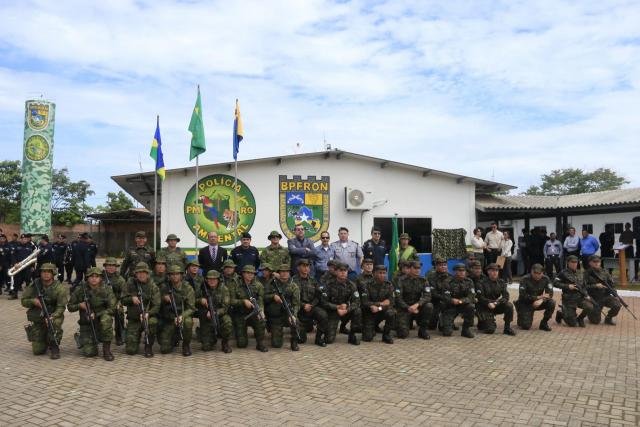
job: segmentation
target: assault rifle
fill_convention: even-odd
[[[92,335],[94,344],[97,344],[99,342],[94,323],[94,319],[92,318],[92,314],[95,318],[95,313],[91,307],[90,299],[88,296],[86,289],[86,285],[84,281],[80,283],[83,291],[83,301],[85,304],[84,317],[88,320],[91,327]]]
[[[245,316],[245,320],[257,315],[257,320],[261,322],[265,320],[264,314],[252,292],[249,285],[243,281],[244,285],[245,285],[249,301],[250,301],[253,306],[251,313]]]
[[[219,318],[217,313],[217,309],[214,304],[213,297],[206,283],[202,284],[205,297],[207,301],[207,311],[210,315],[211,319],[214,340],[216,340],[218,336],[219,332]]]
[[[639,320],[635,315],[630,309],[628,305],[619,295],[613,284],[612,280],[608,277],[605,281],[597,275],[593,269],[591,269],[591,274],[602,283],[606,287],[609,294],[615,297],[621,304],[632,316],[635,320]]]
[[[45,318],[46,325],[51,335],[52,339],[56,346],[59,346],[59,343],[56,337],[54,325],[52,319],[45,302],[44,295],[44,290],[38,285],[39,281],[37,278],[33,283],[36,289],[36,297],[39,301],[41,306],[41,316]]]
[[[282,301],[283,306],[287,315],[288,320],[292,329],[296,336],[298,342],[302,342],[302,339],[300,335],[298,323],[284,294],[281,290],[278,284],[278,279],[272,281],[274,287],[278,295]]]
[[[175,297],[174,289],[172,283],[168,282],[167,284],[169,289],[170,304],[176,320],[177,320],[180,315],[177,308]],[[177,333],[176,342],[184,340],[183,336],[182,327],[182,322],[176,323],[176,329]]]
[[[144,332],[144,340],[146,346],[150,344],[149,334],[150,335],[149,329],[149,325],[147,317],[147,311],[144,304],[142,289],[139,282],[136,281],[137,290],[138,294],[137,295],[140,302],[141,320],[143,326]]]

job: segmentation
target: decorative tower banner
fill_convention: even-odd
[[[21,206],[21,230],[26,233],[39,234],[49,234],[51,227],[51,205],[53,150],[53,144],[55,117],[55,104],[44,100],[27,100],[25,106],[24,149],[22,168]]]

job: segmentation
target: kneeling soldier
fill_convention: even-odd
[[[555,279],[554,284],[562,290],[562,305],[556,312],[556,322],[560,324],[563,319],[568,326],[573,327],[578,326],[585,327],[584,318],[590,315],[594,308],[583,282],[583,275],[578,273],[577,269],[579,260],[577,256],[572,255],[567,258],[567,268],[560,272]],[[576,316],[576,311],[578,307],[582,309],[580,315]]]
[[[438,256],[435,260],[435,268],[429,271],[426,277],[428,283],[431,288],[433,310],[428,323],[428,329],[435,329],[438,325],[439,320],[442,307],[442,296],[444,283],[451,279],[451,276],[448,271],[447,259]]]
[[[461,336],[473,339],[474,335],[470,329],[473,325],[475,310],[475,298],[473,281],[466,277],[466,268],[464,264],[460,263],[455,265],[454,270],[454,276],[444,284],[443,289],[442,330],[443,336],[451,336],[453,331],[455,318],[460,314],[463,318],[463,322]]]
[[[431,302],[431,289],[425,278],[420,277],[421,265],[420,261],[407,261],[409,269],[407,273],[400,276],[395,289],[395,306],[397,310],[397,338],[407,338],[413,321],[417,321],[419,327],[418,336],[423,339],[431,339],[427,329],[428,322],[433,310],[433,306]]]
[[[386,280],[387,276],[387,271],[385,265],[379,265],[374,268],[374,281],[364,284],[361,294],[363,321],[363,330],[362,339],[367,342],[372,341],[375,334],[376,327],[383,321],[385,322],[382,338],[382,341],[389,344],[393,344],[392,331],[395,327],[396,319],[396,312],[394,308],[394,289],[392,284]]]
[[[125,326],[124,311],[121,303],[120,302],[126,282],[124,278],[117,272],[117,259],[110,257],[104,261],[104,281],[105,285],[110,286],[116,299],[116,307],[114,312],[115,326],[115,339],[118,346],[123,344],[124,332]]]
[[[40,277],[27,286],[22,296],[21,303],[23,307],[27,308],[27,318],[31,325],[26,326],[28,338],[32,345],[33,355],[43,355],[49,349],[51,359],[60,359],[59,345],[63,333],[62,326],[64,319],[64,314],[68,299],[67,292],[61,283],[54,279],[57,269],[54,263],[44,263],[40,269]]]
[[[307,258],[302,258],[298,261],[297,269],[298,273],[292,279],[296,284],[300,291],[300,303],[301,307],[298,313],[298,318],[303,325],[299,330],[301,338],[301,343],[307,342],[307,332],[313,330],[313,322],[317,322],[317,328],[315,340],[315,344],[322,347],[326,347],[325,336],[327,330],[328,318],[326,311],[319,306],[321,293],[324,289],[324,285],[318,284],[310,272],[310,262]]]
[[[488,334],[493,334],[497,327],[495,318],[495,314],[504,314],[504,328],[503,333],[506,335],[516,336],[515,332],[510,326],[514,316],[514,309],[513,305],[509,300],[509,294],[506,282],[498,277],[500,269],[497,264],[493,263],[487,266],[487,277],[478,281],[475,290],[478,303],[476,307],[479,321],[478,329]]]
[[[220,283],[220,273],[215,270],[211,270],[206,274],[205,283],[196,290],[196,304],[199,308],[200,330],[202,346],[202,351],[210,351],[214,349],[219,335],[222,340],[221,346],[224,353],[230,353],[232,352],[229,342],[233,328],[231,318],[228,313],[230,305],[230,299],[228,287]]]
[[[193,289],[187,282],[183,280],[183,271],[182,266],[178,264],[174,264],[169,269],[168,279],[160,289],[161,299],[160,319],[161,329],[159,333],[160,352],[164,354],[172,352],[178,341],[182,340],[182,356],[189,356],[192,354],[190,346],[192,335],[192,331],[193,323],[192,316],[195,310],[195,298]]]
[[[343,263],[339,263],[336,267],[336,277],[325,285],[322,295],[323,305],[328,315],[328,327],[326,337],[326,344],[334,343],[339,322],[342,320],[346,323],[350,321],[350,327],[348,333],[348,342],[353,345],[359,345],[360,341],[354,333],[361,330],[362,318],[360,298],[355,284],[348,279],[348,271],[349,267]]]
[[[81,329],[77,338],[78,346],[85,357],[95,357],[98,353],[98,341],[103,343],[103,358],[108,361],[113,361],[114,357],[110,348],[113,335],[113,316],[116,306],[116,299],[112,288],[102,283],[102,270],[96,267],[91,267],[86,274],[86,281],[79,284],[71,296],[67,307],[70,312],[81,311],[78,323]]]
[[[551,282],[547,276],[543,275],[543,267],[539,264],[534,264],[531,269],[531,274],[524,276],[520,283],[518,299],[515,304],[517,312],[517,322],[519,327],[526,330],[530,329],[533,322],[534,311],[544,310],[544,314],[539,326],[539,330],[551,331],[548,322],[554,312],[555,306],[555,302],[553,299],[553,287]]]
[[[252,327],[256,341],[256,350],[267,353],[268,349],[263,343],[265,335],[265,319],[263,309],[264,293],[264,289],[262,285],[255,277],[256,274],[254,265],[245,265],[241,271],[241,277],[230,290],[231,306],[233,307],[232,318],[237,348],[246,348],[248,344],[248,326]],[[223,270],[227,271],[227,264]]]
[[[264,289],[265,311],[271,327],[271,345],[275,348],[281,348],[283,344],[283,328],[285,323],[290,325],[291,333],[290,346],[292,351],[298,351],[299,349],[296,331],[301,329],[295,316],[298,312],[300,308],[300,291],[296,283],[291,280],[290,273],[290,264],[288,262],[279,266],[277,270],[277,276],[265,283]],[[291,313],[289,318],[285,307],[285,300]]]
[[[135,265],[133,276],[129,278],[123,292],[122,300],[122,304],[127,307],[127,316],[126,341],[125,350],[127,354],[133,355],[138,353],[141,336],[144,334],[144,357],[153,357],[153,353],[152,349],[155,339],[157,324],[157,316],[160,306],[160,296],[158,288],[150,279],[150,271],[148,266],[145,262],[141,262]]]
[[[584,272],[584,282],[588,293],[595,304],[595,308],[588,317],[591,323],[596,324],[600,323],[602,309],[607,306],[609,310],[604,320],[604,324],[615,325],[613,318],[617,316],[622,306],[618,299],[612,293],[609,288],[614,289],[614,284],[611,276],[606,269],[601,269],[601,258],[596,255],[592,255],[589,259],[589,266],[591,267]]]

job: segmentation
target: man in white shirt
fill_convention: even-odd
[[[360,265],[363,258],[363,253],[359,244],[349,239],[349,230],[345,227],[340,227],[338,232],[339,240],[332,243],[331,246],[334,252],[334,260],[347,264],[349,268],[348,276],[349,280],[355,280],[360,270]]]
[[[554,279],[554,267],[555,269],[555,274],[559,274],[561,265],[560,258],[563,250],[562,245],[556,238],[556,234],[552,232],[549,236],[551,238],[545,242],[544,248],[544,252],[546,271],[547,275],[550,279]]]
[[[499,231],[496,223],[492,221],[491,226],[491,230],[486,235],[484,240],[487,246],[488,252],[486,262],[487,265],[496,262],[497,258],[501,253],[504,239],[503,233]]]
[[[579,257],[580,255],[580,238],[576,235],[576,231],[574,227],[569,227],[569,235],[565,237],[564,244],[563,244],[565,255],[564,259],[566,260],[569,256],[573,255]],[[580,269],[580,264],[578,264],[578,269]]]

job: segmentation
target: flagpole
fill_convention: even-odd
[[[154,235],[153,240],[153,249],[155,252],[157,245],[156,247],[157,241],[157,205],[158,183],[157,185],[158,177],[158,171],[156,170],[154,172],[154,210],[153,214],[154,226],[153,231]],[[159,124],[159,115],[157,115],[157,127]],[[158,165],[154,165],[155,170]]]
[[[237,155],[235,161],[234,185],[233,189],[234,199],[234,219],[233,217],[234,225],[234,247],[237,246],[237,229],[238,219],[237,198],[237,194],[236,190],[237,186],[237,175],[238,171],[237,164]]]
[[[199,191],[198,187],[199,175],[199,156],[196,156],[196,168],[195,175],[196,179],[195,183],[195,187],[196,193],[195,191],[196,212],[195,217],[196,215],[195,222],[195,244],[194,246],[197,254],[198,247],[198,243],[199,225],[198,221],[200,213],[199,210],[200,203],[199,198]]]

